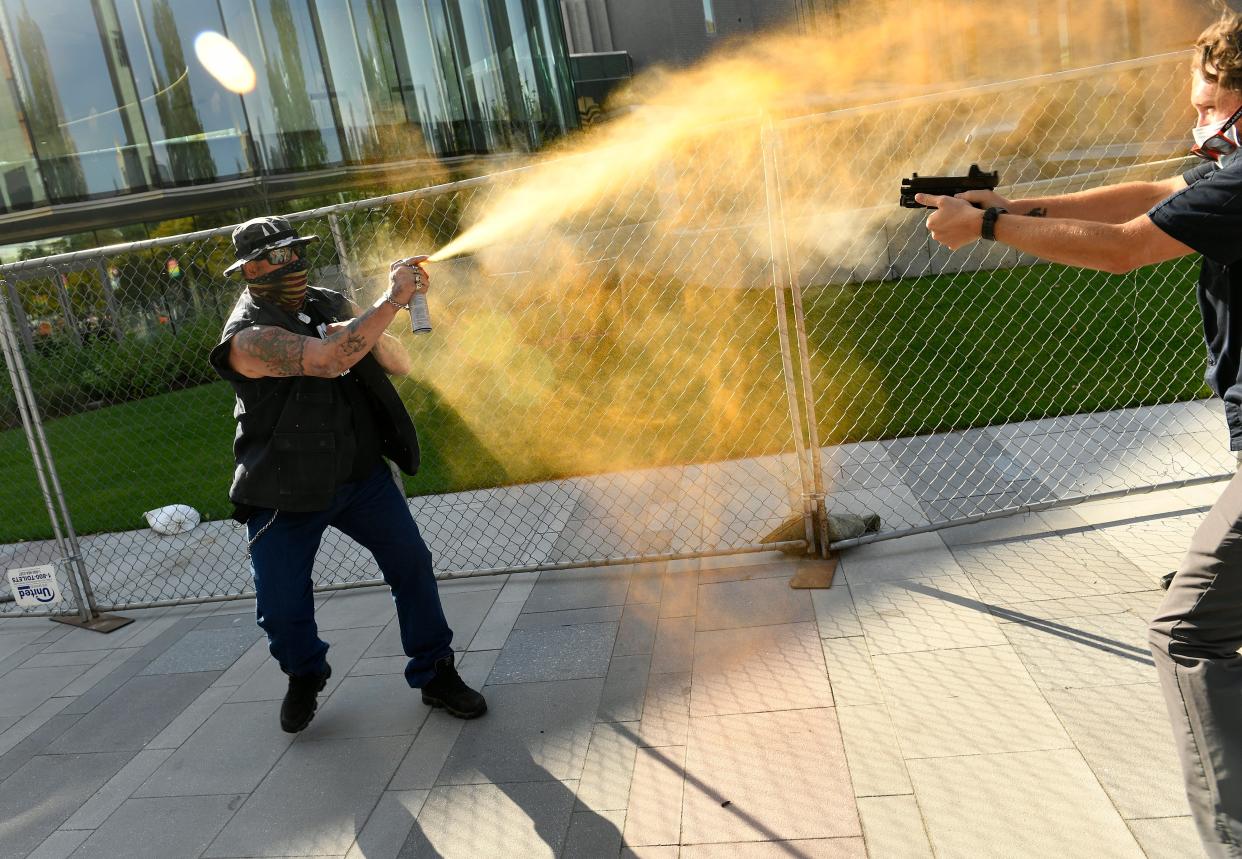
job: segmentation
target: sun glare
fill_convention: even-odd
[[[194,44],[197,58],[207,71],[225,88],[235,93],[244,94],[253,90],[256,84],[256,75],[252,64],[230,40],[219,33],[211,31],[204,31],[197,36]]]

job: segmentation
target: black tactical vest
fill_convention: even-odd
[[[318,337],[314,323],[340,321],[352,317],[348,300],[338,292],[310,286],[303,310],[313,321],[308,324],[282,308],[256,300],[244,289],[225,325],[220,342],[211,352],[210,361],[218,373],[231,383],[236,395],[235,471],[229,496],[237,508],[236,517],[244,521],[253,507],[304,513],[326,509],[339,486],[348,479],[356,448],[347,402],[333,380],[305,376],[277,378],[248,379],[232,370],[228,362],[229,341],[238,332],[253,325],[276,326],[305,336]],[[373,400],[381,453],[408,474],[416,473],[419,463],[419,448],[414,425],[389,378],[371,353],[351,368]]]

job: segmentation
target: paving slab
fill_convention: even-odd
[[[235,628],[196,630],[190,632],[143,669],[142,674],[165,674],[207,671],[223,671],[237,661],[264,634],[256,627],[239,626]]]
[[[984,602],[1004,606],[1019,602],[1105,594],[1123,593],[1151,589],[1151,577],[1122,556],[1105,537],[1096,532],[1080,532],[1022,542],[957,546],[951,550]]]
[[[600,679],[590,679],[523,683],[484,687],[490,710],[486,716],[465,724],[437,779],[439,785],[555,780],[576,780],[581,774],[604,681]]]
[[[622,832],[625,814],[623,810],[601,811],[575,811],[572,816],[561,859],[595,859],[602,856],[612,857],[618,855],[622,846]]]
[[[72,700],[68,698],[54,698],[45,702],[29,714],[16,720],[0,736],[0,762],[5,762],[15,748],[24,743],[30,737],[38,732],[51,720],[57,717]],[[76,717],[72,717],[72,721],[76,722]],[[6,776],[0,774],[0,780]]]
[[[381,674],[372,676],[346,677],[320,707],[311,725],[298,736],[298,742],[337,738],[405,736],[414,737],[431,711],[422,703],[419,691],[411,688],[402,674]]]
[[[521,602],[503,602],[497,599],[493,604],[469,644],[468,650],[498,650],[504,647],[510,633],[519,619],[522,606]]]
[[[359,627],[383,626],[395,616],[395,606],[390,589],[384,586],[337,591],[326,603],[316,609],[316,623],[320,629],[325,630]]]
[[[133,757],[133,752],[109,752],[93,754],[58,754],[33,757],[0,784],[0,842],[7,855],[23,856],[37,847]]]
[[[1156,675],[1147,642],[1147,624],[1128,612],[1116,614],[1094,615],[1006,624],[1002,628],[1006,637],[1020,655],[1036,683],[1045,690],[1132,684],[1148,682]]]
[[[118,751],[138,751],[154,738],[219,676],[219,672],[192,673],[135,677],[119,688],[101,704],[86,715],[49,747],[48,751],[57,754]]]
[[[932,859],[933,854],[918,804],[914,796],[910,795],[865,796],[858,799],[859,814],[870,855],[874,857],[901,857],[905,859]]]
[[[1207,854],[1203,849],[1195,824],[1189,815],[1175,817],[1128,820],[1127,824],[1142,848],[1148,859],[1207,859]]]
[[[821,638],[833,638],[863,635],[863,630],[858,620],[852,594],[843,576],[828,589],[815,589],[811,591],[812,606]]]
[[[631,573],[628,569],[593,568],[578,570],[558,570],[541,573],[525,604],[525,613],[586,608],[625,604]]]
[[[19,718],[25,716],[56,695],[85,672],[87,667],[79,665],[47,668],[24,668],[12,670],[0,678],[0,716],[15,717]]]
[[[682,841],[693,844],[762,840],[785,840],[862,835],[835,713],[830,707],[722,716],[691,717],[685,765],[686,777],[682,806]]]
[[[72,859],[112,859],[122,856],[138,859],[167,859],[180,856],[197,856],[205,849],[242,804],[243,795],[229,796],[204,796],[173,798],[130,799],[123,804],[72,854]]]
[[[267,702],[222,704],[133,794],[138,797],[163,797],[220,794],[247,794],[255,789],[285,752],[294,737],[280,730],[276,712]]]
[[[619,625],[615,623],[593,623],[569,626],[545,626],[512,630],[489,678],[489,683],[496,684],[603,677],[609,672],[609,662]]]
[[[861,636],[821,639],[823,654],[834,702],[838,707],[872,704],[883,704],[885,700],[879,684],[865,639]]]
[[[321,698],[331,694],[348,673],[353,664],[376,642],[380,629],[373,627],[356,628],[324,631],[320,637],[330,645],[327,659],[334,672],[321,694]],[[247,679],[238,686],[230,698],[232,702],[251,701],[281,701],[288,687],[288,678],[281,670],[274,657],[268,655],[266,659],[260,659],[259,652],[267,648],[261,640],[243,658],[253,655],[258,664]]]
[[[1058,719],[1026,672],[1017,654],[1007,646],[876,656],[873,662],[906,760],[1010,751],[1064,749],[1073,745]]]
[[[696,633],[691,716],[699,716],[832,706],[834,702],[818,630],[813,622],[749,628],[705,631]]]
[[[597,723],[594,727],[578,787],[578,807],[584,809],[624,811],[628,801],[635,762],[640,741],[638,723]]]
[[[209,857],[268,857],[325,854],[344,855],[354,843],[410,743],[410,737],[338,739],[293,744],[254,792],[249,796],[203,855]]]
[[[650,655],[616,656],[610,661],[596,719],[601,722],[617,721],[622,722],[634,721],[642,718],[650,673]]]
[[[1004,754],[969,755],[909,761],[911,777],[936,856],[972,859],[982,856],[1089,856],[1095,859],[1142,859],[1143,851],[1076,750],[1064,749]]]
[[[1045,692],[1048,701],[1123,818],[1157,818],[1181,816],[1189,813],[1181,771],[1161,691],[1156,681],[1130,685],[1071,689]]]
[[[614,657],[627,656],[653,653],[659,621],[658,604],[626,604],[624,608],[613,652]],[[683,621],[683,627],[688,625]]]
[[[690,672],[654,674],[650,675],[639,728],[640,745],[648,747],[685,746],[692,688],[692,676]]]
[[[449,625],[453,632],[452,646],[455,651],[465,651],[494,603],[499,587],[482,590],[441,593],[441,602]],[[372,635],[374,642],[365,652],[366,657],[395,656],[404,654],[398,620],[393,612],[388,622],[377,635]],[[326,630],[321,636],[325,640],[331,642],[331,637]]]
[[[667,746],[656,748],[640,748],[637,753],[632,778],[623,838],[626,845],[633,848],[648,846],[675,845],[680,843],[683,793],[685,782],[685,746]]]
[[[851,582],[849,588],[857,614],[857,619],[873,655],[1004,644],[1006,637],[969,579],[963,574],[949,576],[917,577],[895,580]]]
[[[93,832],[89,830],[58,830],[50,835],[32,852],[25,859],[67,859]]]
[[[900,795],[912,793],[907,770],[892,722],[886,707],[879,705],[837,707],[836,714],[849,767],[854,796],[859,797]]]
[[[675,617],[673,618],[660,618],[657,623],[652,658],[652,673],[681,672],[690,670],[693,663],[695,631],[695,617]]]
[[[815,620],[809,591],[791,589],[786,579],[763,578],[759,579],[722,582],[701,585],[698,589],[698,606],[696,624],[698,631],[789,624]]]
[[[398,791],[388,790],[383,794],[345,859],[379,859],[383,857],[396,857],[401,851],[430,792],[426,790]]]
[[[944,575],[959,575],[964,572],[957,560],[945,545],[938,532],[911,535],[899,539],[879,541],[850,549],[840,555],[839,562],[842,571],[851,585],[898,579]]]
[[[439,786],[431,791],[418,816],[416,824],[399,853],[400,859],[418,859],[422,857],[487,856],[557,857],[561,853],[569,828],[574,805],[574,782],[553,781]]]
[[[170,749],[148,749],[139,752],[111,779],[93,795],[62,825],[61,829],[95,829],[101,826],[172,753]]]

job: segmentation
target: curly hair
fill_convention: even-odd
[[[1194,69],[1206,80],[1228,90],[1242,92],[1242,14],[1225,14],[1201,33],[1195,43]]]

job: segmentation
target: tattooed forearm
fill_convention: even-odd
[[[370,308],[351,321],[347,327],[337,333],[334,337],[342,339],[340,347],[345,356],[352,356],[369,351],[371,347],[367,340],[358,330],[363,324],[374,312],[374,308]]]
[[[303,374],[303,360],[306,338],[278,328],[270,327],[256,327],[239,333],[235,340],[236,347],[245,358],[252,359],[270,375],[279,376],[294,376]]]
[[[1047,209],[1044,207],[1035,207],[1025,213],[1026,216],[1033,217],[1047,217]]]

